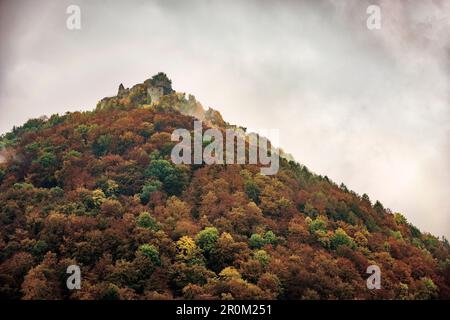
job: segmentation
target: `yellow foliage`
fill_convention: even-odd
[[[236,279],[241,279],[241,276],[239,272],[233,267],[227,267],[223,269],[219,274],[220,277],[227,280]]]

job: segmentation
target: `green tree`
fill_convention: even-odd
[[[260,262],[263,266],[265,266],[269,263],[270,259],[270,255],[264,250],[257,250],[254,254],[254,258]]]
[[[150,259],[154,264],[159,265],[160,265],[161,262],[159,252],[155,246],[150,244],[144,244],[139,247],[139,250],[142,254],[143,255]]]
[[[86,144],[87,143],[88,135],[91,129],[91,126],[86,126],[88,125],[81,124],[75,128],[75,132],[82,138],[84,143]]]
[[[336,249],[340,246],[344,245],[349,247],[351,248],[355,247],[355,244],[350,236],[348,236],[346,232],[341,228],[338,228],[333,234],[330,238],[330,242],[331,248]]]
[[[309,231],[313,234],[320,230],[325,232],[327,230],[327,226],[326,222],[319,217],[310,222],[309,227]]]
[[[196,237],[196,242],[201,249],[205,252],[208,253],[214,248],[219,237],[219,235],[218,230],[214,227],[206,227],[206,228],[198,233]]]
[[[104,290],[101,294],[101,300],[120,300],[119,288],[115,285],[111,283],[104,289]]]
[[[150,79],[146,80],[145,83],[154,86],[163,88],[163,94],[166,95],[174,92],[171,81],[164,72],[160,72],[154,76]]]
[[[141,203],[145,205],[146,204],[149,202],[151,194],[156,191],[160,190],[162,187],[162,183],[158,180],[151,180],[144,185],[140,194],[140,197]]]
[[[251,248],[258,249],[262,248],[265,244],[266,243],[263,237],[259,234],[252,234],[249,241],[249,245]]]
[[[34,256],[37,257],[43,257],[43,255],[47,252],[48,248],[48,246],[46,242],[42,240],[38,240],[34,245],[31,251]]]
[[[69,151],[64,155],[63,159],[66,160],[70,159],[71,158],[79,158],[83,155],[81,153],[75,150],[71,150]]]
[[[112,136],[109,134],[106,134],[99,136],[94,142],[92,146],[94,154],[97,156],[101,156],[106,154],[109,150],[112,143]]]
[[[31,181],[34,185],[39,187],[50,188],[56,186],[57,182],[55,176],[55,172],[58,168],[58,159],[55,153],[52,148],[46,148],[37,159],[33,160],[32,163],[33,165],[30,171]]]
[[[246,181],[244,186],[245,190],[246,193],[249,198],[250,199],[257,204],[259,203],[259,197],[261,192],[257,184],[252,180],[247,180],[249,181]]]
[[[402,240],[403,238],[402,233],[400,231],[396,231],[390,230],[390,235],[396,239],[398,240]]]
[[[149,212],[142,212],[139,216],[137,220],[137,225],[141,227],[151,229],[156,231],[160,229],[159,228],[158,224],[155,219],[151,216]]]
[[[264,235],[264,240],[266,244],[270,244],[274,245],[276,244],[278,240],[276,234],[275,236],[274,232],[269,230]]]
[[[46,151],[36,160],[33,162],[39,164],[42,168],[46,169],[57,165],[57,159],[56,155],[52,152],[50,151]]]
[[[185,169],[181,167],[177,167],[168,161],[161,159],[157,159],[151,161],[145,173],[146,176],[156,178],[163,183],[163,187],[164,191],[171,195],[180,195],[186,186],[188,182],[188,176]]]

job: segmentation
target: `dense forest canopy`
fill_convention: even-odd
[[[0,138],[0,297],[10,299],[433,299],[450,299],[450,253],[448,241],[420,231],[401,214],[392,212],[380,203],[310,171],[304,166],[285,157],[281,159],[278,174],[271,176],[261,175],[258,165],[174,165],[169,158],[174,144],[170,135],[176,127],[192,130],[194,118],[203,120],[206,126],[222,128],[230,127],[215,109],[204,110],[195,97],[173,91],[169,78],[162,73],[129,89],[121,85],[117,96],[101,99],[95,111],[69,113],[31,120]],[[81,290],[68,290],[66,286],[67,266],[80,265],[82,275]],[[366,286],[368,265],[378,265],[381,270],[381,290],[369,290]],[[156,101],[148,99],[149,86],[159,86],[163,95]]]

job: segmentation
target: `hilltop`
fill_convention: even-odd
[[[271,176],[260,175],[259,165],[174,165],[169,158],[174,144],[170,135],[177,127],[192,130],[194,119],[202,119],[204,126],[223,129],[237,126],[227,123],[216,109],[204,109],[194,96],[176,92],[167,76],[161,73],[130,88],[120,85],[116,96],[101,99],[94,111],[74,112],[31,120],[1,137],[0,188],[0,297],[10,299],[373,299],[450,299],[450,249],[448,241],[420,231],[401,214],[392,212],[382,204],[312,172],[306,167],[288,157],[281,157],[278,174]],[[66,286],[66,267],[74,264],[80,266],[82,274],[81,290],[68,290]],[[366,287],[367,269],[372,264],[381,268],[381,289],[370,290]]]

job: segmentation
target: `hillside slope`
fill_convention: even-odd
[[[161,73],[129,89],[120,86],[117,96],[101,99],[95,111],[68,113],[29,121],[1,138],[0,189],[0,297],[10,299],[369,299],[450,299],[450,253],[448,241],[421,232],[398,213],[393,213],[378,202],[372,203],[367,195],[360,196],[295,162],[281,159],[279,172],[273,176],[262,176],[257,165],[174,165],[169,158],[172,147],[171,134],[175,128],[193,129],[194,117],[203,120],[206,127],[231,128],[213,108],[205,111],[195,98],[174,91],[168,78]],[[66,267],[73,264],[80,265],[82,274],[81,290],[66,289]],[[368,265],[378,265],[381,270],[381,290],[369,290],[366,286]]]

